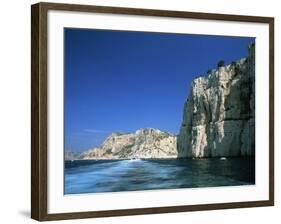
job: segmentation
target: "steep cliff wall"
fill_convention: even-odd
[[[253,43],[249,47],[249,53],[248,57],[232,63],[230,65],[217,67],[218,69],[210,71],[207,76],[196,78],[192,83],[190,94],[184,105],[183,120],[177,142],[178,157],[202,157],[233,156],[249,156],[254,155],[255,151],[255,48]]]
[[[176,142],[177,140],[176,136],[169,133],[160,131],[161,130],[150,128],[137,130],[135,133],[129,133],[125,134],[119,133],[113,133],[106,139],[102,145],[96,148],[87,151],[81,154],[79,159],[120,159],[143,158],[176,158],[177,156]]]

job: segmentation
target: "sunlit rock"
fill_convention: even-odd
[[[255,48],[253,43],[249,47],[249,56],[225,66],[221,66],[216,69],[209,71],[207,76],[198,77],[192,82],[189,96],[184,105],[183,119],[177,143],[178,157],[217,157],[240,156],[252,156],[255,152],[255,58]]]
[[[105,140],[101,146],[89,150],[85,152],[80,155],[80,159],[127,159],[150,158],[177,158],[176,140],[177,142],[176,136],[170,133],[161,131],[157,129],[151,128],[147,128],[145,129],[140,129],[133,133],[113,133]]]

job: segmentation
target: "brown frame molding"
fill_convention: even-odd
[[[31,6],[31,117],[31,183],[31,218],[41,221],[51,220],[70,219],[134,215],[193,211],[251,207],[270,206],[274,206],[274,18],[270,17],[245,16],[235,15],[215,14],[196,12],[170,11],[146,9],[111,7],[70,4],[46,3],[38,3]],[[145,208],[101,211],[78,212],[72,213],[48,214],[47,205],[47,124],[47,43],[47,14],[48,10],[58,10],[88,12],[150,16],[189,18],[213,20],[220,20],[246,22],[265,23],[269,25],[269,87],[270,91],[269,120],[269,196],[269,200],[261,201],[252,201],[229,203],[222,203],[198,205]]]

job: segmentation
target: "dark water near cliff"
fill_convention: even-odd
[[[131,191],[140,190],[163,189],[189,188],[202,187],[227,186],[248,185],[255,184],[255,165],[254,158],[231,158],[224,160],[217,158],[209,159],[174,159],[152,160],[129,160],[97,161],[93,160],[65,161],[65,194],[104,192]]]

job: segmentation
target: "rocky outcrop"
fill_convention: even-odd
[[[79,157],[79,153],[70,151],[71,150],[65,150],[64,156],[64,160],[74,160],[78,158]]]
[[[221,65],[216,69],[209,71],[207,76],[197,78],[192,82],[190,94],[184,105],[183,120],[177,142],[178,157],[205,157],[252,156],[255,152],[255,49],[254,44],[249,46],[249,56],[226,66]]]
[[[105,140],[101,146],[89,150],[83,153],[79,157],[79,159],[125,159],[148,158],[176,158],[177,156],[176,142],[177,140],[175,135],[155,129],[151,128],[137,130],[135,133],[113,133]]]

